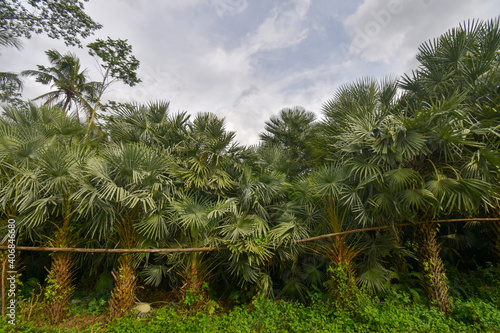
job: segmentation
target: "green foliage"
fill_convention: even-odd
[[[448,267],[448,274],[450,282],[450,292],[455,296],[465,301],[479,299],[489,302],[498,308],[500,308],[500,267],[489,262],[488,262],[485,267],[478,266],[476,270],[465,272],[461,272],[453,267]]]
[[[21,98],[20,100],[21,94],[21,90],[23,86],[23,83],[20,78],[18,74],[10,72],[0,72],[0,102],[5,102],[11,105],[23,104]]]
[[[97,316],[103,312],[107,306],[109,295],[105,295],[99,298],[95,297],[91,297],[87,302],[80,301],[75,303],[75,307],[72,307],[72,312],[76,314],[81,313],[85,313]]]
[[[118,269],[115,298],[111,303],[112,314],[125,315],[125,311],[133,306],[136,282],[181,291],[179,306],[149,311],[150,303],[144,303],[148,319],[121,318],[101,327],[101,331],[115,332],[320,331],[403,331],[446,332],[495,331],[499,329],[500,269],[492,265],[463,274],[452,270],[446,277],[439,255],[443,231],[434,234],[432,219],[493,216],[498,208],[498,80],[498,49],[500,38],[497,20],[485,24],[473,23],[466,29],[453,30],[434,44],[423,44],[418,58],[423,67],[402,86],[407,92],[397,94],[398,82],[392,78],[379,81],[368,78],[344,86],[323,106],[324,119],[319,127],[313,114],[301,109],[289,109],[270,119],[261,137],[265,144],[248,149],[235,142],[235,133],[226,129],[225,120],[211,113],[199,113],[192,121],[186,112],[171,115],[168,101],[153,102],[146,105],[109,103],[115,114],[105,118],[105,133],[94,130],[103,93],[116,79],[132,86],[140,81],[135,74],[139,64],[126,40],[99,40],[89,45],[91,55],[97,57],[105,70],[102,83],[89,82],[75,55],[47,51],[52,66],[29,72],[41,83],[55,85],[56,90],[45,95],[48,102],[59,100],[61,109],[30,105],[5,107],[0,123],[0,203],[2,218],[16,217],[19,230],[18,245],[36,245],[54,237],[54,231],[62,224],[66,237],[48,245],[131,248],[198,248],[187,253],[138,254],[121,256],[123,265]],[[436,69],[432,63],[446,61],[448,44],[461,41],[473,48],[460,53],[458,63],[440,67],[465,69],[455,81],[431,82],[423,71]],[[72,315],[98,316],[105,308],[106,296],[100,296],[113,286],[109,271],[100,276],[94,289],[102,293],[73,308]],[[68,287],[62,287],[53,273],[46,278],[45,301],[49,304],[70,296],[72,256],[57,278],[67,277]],[[419,289],[414,277],[432,287],[448,304],[447,281],[456,300],[447,316],[423,305],[434,300],[429,288]],[[305,238],[371,226],[394,226],[390,230],[325,238],[313,243]],[[65,115],[72,102],[85,107],[89,119],[86,136],[78,118]],[[253,301],[226,311],[208,296],[210,292],[241,301]],[[118,255],[86,256],[95,270],[115,266]],[[416,249],[422,273],[401,264],[409,253],[404,247]],[[482,74],[473,71],[483,45],[488,45]],[[21,320],[20,325],[24,331],[51,331]],[[327,279],[328,295],[308,294],[308,288],[323,287]],[[5,39],[0,25],[0,45],[16,46],[16,39]],[[422,222],[411,232],[399,227],[404,222]],[[262,296],[299,300],[303,303],[269,300]],[[26,2],[47,7],[54,1],[32,1]],[[61,7],[81,1],[60,1]],[[321,168],[315,157],[325,155]],[[105,265],[94,258],[110,258]]]
[[[89,51],[90,55],[97,57],[103,62],[102,67],[109,71],[111,77],[122,81],[129,86],[133,86],[141,81],[137,76],[137,70],[140,63],[132,53],[132,45],[127,44],[127,40],[122,40],[120,39],[114,40],[108,37],[106,41],[98,39],[94,42],[88,44]]]
[[[333,306],[339,311],[350,317],[358,317],[366,306],[371,302],[370,297],[365,288],[358,287],[354,278],[346,265],[342,264],[328,267],[328,272],[330,275],[330,280],[326,283],[331,293]]]
[[[0,8],[0,30],[9,36],[30,38],[34,34],[47,34],[48,37],[55,39],[63,39],[66,45],[81,46],[80,37],[85,38],[91,35],[96,30],[101,28],[102,26],[91,19],[84,11],[84,2],[89,0],[67,0],[61,1],[47,0],[43,1],[37,0],[22,1],[8,0],[3,2]]]
[[[457,300],[453,305],[452,309],[456,320],[472,326],[476,330],[482,332],[494,332],[500,330],[500,313],[497,307],[480,300],[473,300],[465,301]]]
[[[182,303],[184,306],[189,307],[196,304],[200,304],[203,300],[205,292],[209,291],[208,290],[208,285],[205,281],[201,286],[200,290],[197,290],[189,289],[185,291],[185,295],[183,300]]]
[[[91,82],[86,69],[82,69],[79,58],[75,54],[70,52],[63,54],[56,50],[49,50],[45,52],[51,65],[50,67],[37,65],[38,70],[26,70],[21,73],[24,76],[31,76],[36,78],[36,82],[39,82],[45,85],[50,85],[54,90],[36,97],[35,100],[43,99],[48,104],[55,104],[61,106],[64,110],[69,111],[74,103],[75,105],[78,118],[78,108],[82,107],[87,110],[90,101],[101,87],[100,82]]]
[[[391,291],[383,302],[376,298],[367,302],[358,309],[358,315],[355,319],[334,306],[333,300],[326,295],[317,293],[310,295],[311,301],[308,306],[294,302],[276,301],[259,298],[244,306],[237,306],[226,312],[221,312],[217,304],[213,303],[194,312],[183,308],[166,307],[153,310],[152,315],[144,319],[128,317],[113,320],[105,325],[101,325],[100,332],[113,333],[142,332],[146,333],[163,332],[258,332],[497,332],[500,328],[500,309],[480,300],[464,302],[460,301],[453,304],[453,317],[447,317],[434,308],[429,308],[419,302],[412,302],[410,295],[404,292]],[[44,326],[39,327],[28,322],[21,321],[17,327],[24,332],[88,332],[95,331],[99,324],[95,323],[91,327],[67,328],[59,328]],[[4,321],[0,325],[0,332],[8,332],[8,327]]]
[[[260,134],[260,138],[263,143],[263,147],[276,147],[281,149],[286,153],[287,157],[285,162],[287,175],[291,178],[308,170],[312,164],[313,146],[313,141],[316,135],[316,131],[315,114],[300,107],[282,109],[279,116],[272,116],[265,124],[265,128],[266,132]]]

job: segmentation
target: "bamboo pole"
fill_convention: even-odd
[[[194,252],[207,252],[221,250],[225,250],[228,248],[211,248],[207,247],[203,248],[174,248],[166,249],[168,248],[154,249],[101,249],[79,248],[65,248],[43,247],[16,246],[15,249],[22,251],[30,251],[53,252],[58,252],[99,253],[171,253]],[[4,246],[0,246],[0,249],[7,248]]]
[[[295,241],[295,243],[299,243],[317,240],[337,236],[350,234],[370,231],[387,229],[392,228],[410,226],[416,226],[421,223],[404,223],[402,224],[398,224],[386,226],[382,226],[351,230],[342,232],[327,234],[313,237]],[[457,219],[437,220],[433,220],[432,223],[442,223],[463,222],[467,222],[476,221],[481,222],[496,221],[500,221],[500,218],[465,218],[463,219]]]
[[[22,251],[64,252],[95,253],[176,253],[199,252],[206,252],[228,250],[228,247],[215,248],[211,247],[195,248],[172,248],[150,249],[100,249],[78,248],[65,248],[43,247],[38,247],[16,246],[15,249]],[[378,230],[382,230],[392,228],[410,226],[416,226],[420,223],[405,223],[399,224],[373,227],[321,235],[296,241],[292,244],[307,242],[321,239],[350,234]],[[474,221],[481,222],[500,221],[500,218],[465,218],[461,219],[434,220],[433,223],[469,222]],[[7,246],[0,246],[0,250],[7,249]]]

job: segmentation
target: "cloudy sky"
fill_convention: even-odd
[[[226,118],[228,129],[237,131],[237,140],[244,144],[257,144],[265,121],[285,107],[302,106],[321,117],[321,106],[339,86],[365,76],[380,78],[391,74],[399,75],[416,68],[415,55],[420,44],[471,18],[490,19],[500,13],[500,2],[496,0],[278,0],[108,0],[104,1],[90,0],[86,5],[86,12],[104,27],[88,40],[107,37],[127,39],[141,63],[139,75],[143,82],[132,88],[116,83],[105,95],[111,100],[144,102],[161,99],[170,101],[172,112],[185,110],[192,114],[202,111],[209,111]],[[23,50],[3,49],[0,58],[0,71],[18,71],[36,68],[37,64],[48,65],[44,51],[56,47],[60,52],[73,51],[80,57],[84,66],[89,68],[92,79],[99,80],[95,62],[84,49],[67,49],[62,42],[38,36],[24,42]],[[36,83],[31,79],[26,82],[24,98],[33,98],[47,91],[48,87]]]

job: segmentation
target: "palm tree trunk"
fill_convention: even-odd
[[[360,290],[356,283],[356,275],[353,265],[353,261],[358,252],[355,248],[347,243],[345,237],[337,236],[334,239],[333,246],[330,251],[329,256],[331,261],[329,286],[332,298],[336,307],[353,314],[355,313],[359,299],[358,299],[361,295]]]
[[[428,298],[427,305],[438,307],[440,311],[448,313],[450,309],[450,297],[448,291],[448,287],[443,263],[439,255],[440,249],[436,239],[436,232],[435,223],[429,222],[419,226],[416,233],[416,238],[418,245],[418,249],[417,254],[420,266],[422,284]]]
[[[49,274],[47,278],[46,297],[48,302],[47,306],[50,317],[53,322],[58,322],[64,318],[67,313],[69,301],[74,290],[72,283],[74,279],[74,274],[75,264],[73,258],[73,254],[68,252],[58,252],[54,253]],[[57,232],[51,245],[54,247],[70,247],[72,238],[68,223],[65,223],[61,229]]]
[[[500,264],[500,222],[498,221],[493,221],[490,226],[493,232],[494,242],[494,250],[496,255],[496,259]],[[496,217],[500,217],[500,207],[496,207],[493,216]]]
[[[202,287],[204,282],[198,266],[199,266],[198,253],[192,253],[190,266],[187,271],[183,285],[181,288],[181,296],[183,301],[192,308],[198,308],[202,305],[206,298],[206,293]],[[187,297],[191,298],[188,303]]]
[[[117,273],[115,270],[112,274],[115,280],[115,285],[109,301],[110,311],[110,316],[113,318],[121,317],[133,307],[135,298],[136,277],[133,266],[133,258],[132,254],[125,254],[120,257],[119,262],[119,267]]]
[[[336,236],[334,242],[334,248],[332,249],[330,257],[333,265],[336,266],[341,266],[345,268],[349,280],[355,281],[355,272],[352,263],[357,253],[352,246],[347,245],[345,238],[340,236]]]
[[[88,136],[93,125],[94,127],[95,123],[95,120],[97,115],[96,112],[103,94],[108,85],[107,86],[106,82],[108,79],[110,73],[110,69],[108,68],[105,73],[103,79],[100,91],[94,105],[94,107],[92,107],[88,104],[90,115],[88,119],[88,124],[86,133],[84,137],[85,140]]]
[[[492,231],[493,229],[494,239],[494,249],[496,254],[496,258],[499,263],[500,261],[500,222],[492,222],[491,225]]]
[[[135,299],[136,280],[135,271],[133,265],[133,256],[131,253],[122,255],[119,259],[119,264],[118,271],[111,272],[115,280],[115,285],[109,301],[110,311],[111,318],[115,317],[116,318],[121,317],[133,307]],[[127,247],[131,248],[137,245],[135,239],[135,234],[133,224],[133,220],[131,217],[122,219],[117,226],[118,235],[120,240],[119,243]]]

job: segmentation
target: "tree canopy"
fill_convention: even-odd
[[[77,46],[82,47],[80,38],[86,38],[93,34],[95,30],[102,28],[102,25],[93,21],[84,11],[84,2],[89,0],[72,0],[31,0],[24,2],[8,0],[0,3],[0,33],[1,39],[9,41],[10,46],[17,42],[19,37],[31,38],[33,34],[44,34],[53,39],[61,39],[69,46]]]

